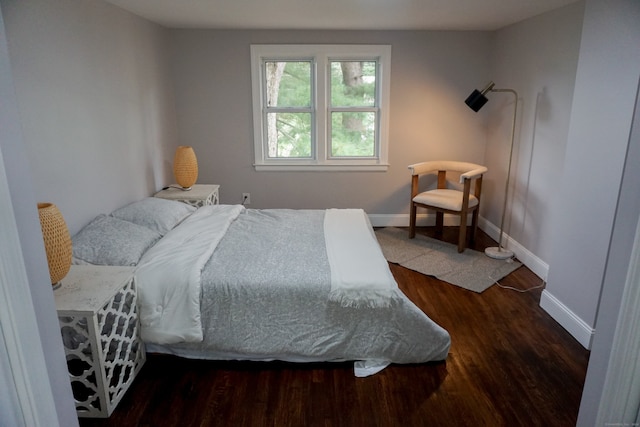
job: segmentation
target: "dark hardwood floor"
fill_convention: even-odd
[[[136,380],[110,418],[103,420],[80,419],[81,426],[151,426],[158,427],[181,426],[343,426],[347,427],[400,426],[575,426],[588,361],[589,353],[538,306],[541,289],[520,293],[493,286],[480,295],[394,265],[390,266],[404,293],[431,318],[449,331],[453,340],[446,362],[415,365],[393,365],[372,377],[354,378],[352,363],[316,364],[199,361],[151,354]],[[504,285],[522,289],[540,285],[542,281],[524,266],[500,281]],[[480,230],[475,248],[479,250],[496,244]],[[455,230],[446,229],[444,239],[455,243]],[[432,235],[432,229],[422,228],[419,233]]]

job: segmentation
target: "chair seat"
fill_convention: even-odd
[[[463,192],[450,189],[435,189],[430,191],[422,192],[415,196],[412,200],[417,203],[449,210],[454,211],[462,211]],[[474,195],[470,194],[469,197],[469,208],[471,208],[478,205],[478,200]]]

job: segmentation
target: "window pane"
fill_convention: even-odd
[[[265,61],[267,96],[267,107],[279,107],[283,108],[290,107],[310,107],[311,103],[311,63],[307,61],[301,62],[280,62]]]
[[[311,113],[284,113],[267,113],[268,158],[311,158]]]
[[[332,129],[331,152],[332,157],[374,157],[376,154],[375,146],[376,112],[332,112]]]
[[[376,105],[375,93],[376,83],[376,61],[370,61],[358,62],[350,61],[331,61],[331,107],[341,107],[360,106],[371,107]]]

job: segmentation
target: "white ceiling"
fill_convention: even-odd
[[[494,30],[569,4],[578,0],[105,0],[142,17],[170,28],[262,29],[298,29],[393,30]]]

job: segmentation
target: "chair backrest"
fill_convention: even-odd
[[[484,166],[468,162],[452,161],[428,161],[410,165],[408,167],[413,175],[420,175],[436,171],[455,171],[461,173],[460,180],[461,184],[465,178],[472,179],[477,177],[487,172],[489,170]]]
[[[489,170],[484,166],[468,162],[452,161],[428,161],[407,166],[412,173],[411,196],[413,199],[418,193],[418,176],[433,172],[437,172],[437,188],[442,189],[447,188],[446,171],[452,171],[460,173],[459,183],[464,184],[463,192],[469,194],[471,180],[475,179],[474,193],[479,200],[482,183],[482,175]]]

